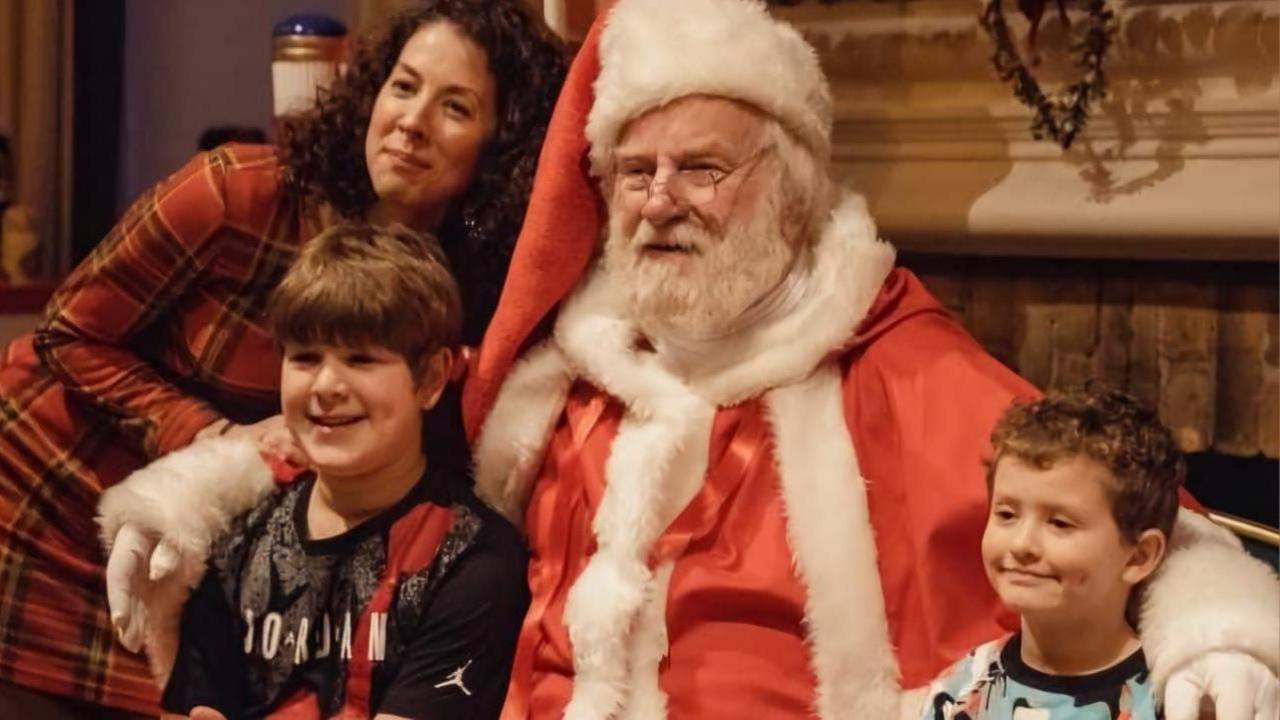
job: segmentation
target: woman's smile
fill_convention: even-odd
[[[430,170],[434,167],[429,161],[422,157],[409,152],[395,149],[387,149],[382,152],[387,155],[393,160],[393,164],[398,167],[417,171]]]

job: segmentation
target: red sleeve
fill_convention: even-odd
[[[226,209],[223,194],[225,164],[216,153],[199,154],[182,169],[138,199],[92,254],[67,277],[46,308],[46,320],[37,333],[37,346],[44,364],[74,392],[104,409],[142,436],[146,451],[154,457],[189,443],[197,431],[221,416],[206,402],[183,392],[137,354],[131,341],[170,309],[210,260],[209,240],[223,221]]]

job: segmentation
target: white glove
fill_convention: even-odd
[[[114,538],[106,567],[107,596],[111,620],[123,646],[132,652],[140,652],[145,638],[147,611],[146,599],[153,583],[166,577],[178,566],[180,555],[172,544],[145,534],[132,524],[123,524]]]
[[[1202,718],[1215,718],[1219,720],[1277,720],[1280,716],[1280,683],[1269,669],[1251,656],[1241,652],[1213,651],[1198,658],[1172,674],[1165,688],[1165,720],[1198,720]]]

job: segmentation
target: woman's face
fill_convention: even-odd
[[[395,66],[375,98],[365,142],[366,163],[377,199],[368,219],[377,222],[399,222],[421,229],[435,229],[450,204],[465,192],[473,179],[479,156],[496,123],[496,86],[484,50],[449,22],[437,21],[421,26],[404,45]]]

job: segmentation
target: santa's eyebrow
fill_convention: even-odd
[[[711,160],[728,163],[735,154],[730,144],[717,140],[690,147],[672,155],[678,163],[686,163],[705,160]],[[654,152],[639,149],[631,150],[624,148],[617,148],[613,154],[614,163],[619,165],[627,163],[653,161]]]
[[[709,149],[705,150],[693,150],[683,153],[678,156],[678,160],[681,164],[705,161],[713,161],[723,163],[729,161],[728,153],[715,149]]]
[[[652,160],[652,154],[641,151],[637,151],[615,150],[613,154],[613,160],[615,164],[620,164],[638,162],[642,162]]]

